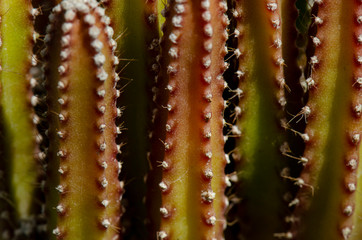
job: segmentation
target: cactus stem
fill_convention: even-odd
[[[48,181],[49,190],[48,199],[48,207],[51,219],[50,226],[54,226],[53,235],[59,239],[79,239],[88,236],[93,238],[112,239],[119,239],[120,201],[122,189],[122,183],[118,181],[118,175],[121,167],[116,158],[120,146],[115,141],[117,130],[114,119],[122,112],[115,107],[116,97],[115,85],[118,77],[114,71],[114,65],[120,61],[114,55],[116,44],[113,38],[113,30],[108,24],[108,17],[104,15],[104,9],[98,7],[97,1],[82,2],[67,0],[52,9],[58,20],[53,21],[48,33],[49,57],[53,60],[47,71],[48,99],[50,109],[53,113],[49,119],[51,123],[49,133],[51,141],[49,151],[49,173],[51,177]],[[50,208],[55,208],[55,213]],[[55,17],[50,16],[50,20]]]

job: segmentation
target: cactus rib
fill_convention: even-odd
[[[41,170],[39,162],[43,159],[38,144],[41,140],[41,136],[37,132],[35,127],[40,121],[39,117],[35,114],[32,108],[39,104],[40,100],[37,96],[33,95],[32,88],[36,87],[36,80],[31,77],[30,71],[33,66],[37,65],[36,57],[33,55],[34,37],[33,19],[37,13],[36,9],[32,8],[31,1],[0,1],[0,58],[1,100],[2,132],[4,144],[2,151],[1,162],[2,175],[10,183],[10,193],[4,200],[10,202],[14,211],[11,209],[3,210],[14,212],[12,217],[15,222],[15,228],[19,228],[13,234],[18,237],[24,234],[28,237],[32,234],[35,226],[35,214],[39,214],[40,206],[36,203],[37,193],[41,186],[37,183]],[[3,232],[7,236],[13,235],[12,234]],[[28,225],[27,229],[23,226]]]
[[[49,17],[51,24],[45,39],[48,45],[48,59],[52,61],[47,67],[47,83],[50,127],[49,132],[50,144],[48,156],[49,165],[48,194],[48,210],[50,214],[50,230],[57,239],[119,239],[120,201],[122,187],[118,179],[120,167],[116,158],[117,148],[115,140],[117,132],[115,122],[117,116],[116,103],[116,75],[114,71],[114,65],[118,63],[118,58],[113,55],[117,44],[112,38],[114,30],[108,26],[109,20],[104,11],[95,1],[84,2],[67,0],[53,8],[53,12]]]
[[[169,99],[167,105],[163,106],[168,112],[168,117],[166,125],[165,154],[162,180],[159,185],[162,193],[162,205],[160,209],[162,219],[160,230],[158,234],[158,239],[210,239],[218,237],[220,227],[215,227],[218,220],[223,227],[223,218],[217,219],[220,215],[220,200],[223,201],[223,186],[219,187],[219,182],[214,181],[214,190],[211,182],[214,175],[223,176],[223,170],[212,167],[218,165],[215,161],[225,164],[223,150],[218,147],[213,150],[212,138],[216,142],[223,141],[219,119],[221,111],[219,106],[224,104],[220,93],[220,82],[214,79],[223,72],[223,65],[218,61],[213,61],[213,54],[220,56],[224,50],[220,50],[217,46],[213,47],[214,42],[225,41],[223,25],[219,26],[211,20],[219,14],[223,15],[223,9],[219,9],[221,1],[204,1],[170,1],[165,12],[166,17],[163,41],[162,60],[162,76],[168,78],[168,84],[166,88],[169,92]],[[217,193],[219,201],[214,206]],[[211,126],[214,112],[216,119]],[[218,210],[217,216],[214,209]],[[222,173],[215,173],[221,170]]]
[[[237,167],[240,189],[237,194],[241,200],[240,216],[242,235],[248,239],[269,239],[274,236],[278,236],[278,232],[286,230],[281,218],[282,214],[287,210],[282,200],[283,195],[286,191],[286,186],[280,175],[287,175],[284,161],[280,151],[280,146],[285,146],[285,132],[278,124],[286,122],[283,112],[286,102],[284,95],[285,81],[283,72],[284,60],[282,54],[282,40],[281,9],[278,1],[246,1],[235,1],[236,30],[238,39],[237,56],[240,65],[234,75],[239,82],[238,88],[233,91],[235,96],[239,98],[239,105],[235,108],[236,124],[232,127],[230,135],[237,138],[236,147],[233,157],[239,162]],[[258,226],[263,226],[263,231],[258,231]],[[259,206],[263,206],[262,211]]]
[[[307,82],[309,90],[309,99],[307,104],[302,110],[307,122],[307,127],[305,133],[306,148],[304,154],[306,162],[299,181],[303,183],[294,202],[297,203],[293,216],[295,220],[292,226],[291,233],[301,239],[317,238],[340,239],[360,239],[357,235],[352,238],[355,203],[357,179],[357,171],[361,129],[360,124],[360,103],[358,78],[360,74],[360,64],[359,60],[360,44],[358,38],[360,30],[360,24],[354,17],[359,15],[361,4],[357,1],[337,2],[326,0],[322,2],[316,2],[313,8],[316,16],[312,25],[317,32],[312,38],[308,59],[309,65]],[[318,229],[314,226],[316,222],[320,223]],[[332,190],[329,186],[337,186]],[[340,30],[335,32],[337,25]],[[348,14],[352,11],[356,14]]]

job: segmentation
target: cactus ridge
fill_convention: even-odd
[[[286,162],[280,151],[286,144],[285,120],[284,110],[286,103],[284,92],[286,85],[283,70],[285,63],[282,53],[282,38],[281,7],[279,1],[235,1],[233,12],[236,22],[234,34],[238,41],[235,50],[235,57],[239,64],[235,73],[235,78],[239,83],[238,87],[232,91],[239,102],[233,113],[236,121],[230,131],[230,137],[236,138],[236,146],[232,156],[236,160],[239,183],[237,196],[241,200],[239,216],[243,216],[243,219],[239,219],[243,235],[247,238],[266,239],[272,236],[278,237],[278,232],[285,230],[286,226],[282,223],[281,215],[287,211],[281,196],[286,193],[286,184],[282,177],[289,178]],[[258,231],[256,227],[261,225],[265,227],[263,232]],[[259,211],[260,206],[264,206],[263,211]],[[255,186],[259,186],[258,190],[253,190]],[[280,219],[279,223],[271,219]],[[261,191],[260,186],[266,186]]]
[[[168,98],[167,83],[165,79],[160,72],[162,58],[161,53],[160,37],[159,32],[158,1],[146,1],[145,6],[145,22],[149,32],[146,38],[146,46],[148,46],[148,56],[149,54],[147,65],[149,80],[149,99],[151,99],[150,110],[149,116],[151,120],[148,130],[149,146],[147,156],[149,163],[149,170],[146,177],[147,191],[146,196],[147,222],[150,239],[156,239],[158,231],[160,227],[161,216],[160,212],[161,204],[161,192],[158,185],[162,177],[162,168],[167,167],[160,159],[163,159],[165,151],[164,144],[166,133],[165,127],[167,118],[167,110],[162,106],[166,106]]]
[[[50,129],[49,134],[50,142],[48,158],[49,171],[48,186],[48,209],[52,234],[58,239],[79,239],[89,235],[93,239],[119,239],[120,201],[123,186],[117,178],[121,167],[116,158],[119,148],[116,144],[116,136],[119,131],[116,127],[115,120],[121,113],[121,109],[116,109],[116,99],[118,94],[115,89],[116,82],[120,79],[113,69],[120,62],[114,55],[117,43],[112,39],[113,30],[109,25],[109,20],[103,8],[99,7],[96,1],[83,2],[67,0],[53,8],[53,13],[49,16],[50,24],[45,40],[47,44],[47,58],[53,62],[47,66],[47,81]],[[90,69],[83,73],[82,69]],[[87,181],[81,180],[86,177]]]
[[[38,64],[32,49],[37,38],[33,26],[35,17],[39,14],[39,10],[32,8],[31,1],[1,1],[0,6],[0,90],[1,98],[0,102],[2,123],[2,147],[1,162],[2,182],[11,187],[3,190],[4,198],[1,202],[1,211],[4,217],[0,224],[8,224],[3,229],[2,235],[5,239],[23,237],[34,237],[37,218],[41,217],[40,194],[39,178],[42,174],[41,163],[43,159],[43,155],[40,149],[40,144],[42,137],[35,126],[41,123],[41,117],[36,114],[33,108],[37,108],[41,103],[42,99],[32,92],[37,88],[37,79],[32,77],[31,69]]]
[[[220,11],[223,15],[223,10],[218,9],[221,1],[202,1],[186,1],[180,2],[170,1],[166,8],[165,14],[166,22],[163,36],[162,51],[162,76],[167,76],[168,82],[166,88],[169,92],[169,97],[167,105],[163,106],[168,112],[166,127],[166,138],[164,142],[165,156],[162,163],[163,169],[162,180],[159,185],[162,193],[161,218],[161,227],[157,238],[164,239],[191,238],[195,239],[216,238],[216,222],[220,221],[223,227],[223,219],[216,219],[214,204],[216,194],[215,190],[222,193],[218,198],[223,200],[223,190],[212,189],[212,179],[216,170],[213,171],[214,150],[219,151],[219,149],[212,149],[211,138],[218,138],[224,140],[220,131],[212,132],[212,115],[214,110],[215,117],[219,120],[218,116],[221,112],[219,105],[223,106],[223,100],[214,96],[212,91],[213,81],[218,81],[214,78],[223,72],[223,68],[219,62],[212,62],[213,54],[223,54],[219,48],[213,48],[213,41],[226,41],[223,37],[224,31],[211,21]],[[215,83],[215,94],[220,96],[220,90]],[[179,229],[180,223],[184,226]],[[211,104],[215,102],[214,109]],[[216,120],[214,124],[219,124]],[[225,154],[221,154],[223,159]]]
[[[301,111],[307,122],[307,127],[303,135],[306,146],[303,157],[304,161],[304,168],[298,180],[301,184],[299,192],[290,205],[295,206],[295,210],[291,217],[293,219],[290,233],[295,237],[306,239],[310,238],[313,232],[313,238],[323,237],[330,239],[359,239],[358,235],[353,236],[355,204],[358,166],[360,137],[361,132],[360,123],[360,113],[359,86],[356,82],[360,74],[360,65],[358,58],[360,51],[360,43],[358,39],[360,28],[358,20],[361,4],[357,1],[335,3],[334,1],[316,1],[313,10],[315,14],[314,21],[311,25],[315,33],[311,38],[308,57],[307,77],[306,81],[309,91],[309,97],[307,105]],[[317,229],[312,225],[316,222],[325,223]],[[328,190],[331,184],[337,186],[332,192]],[[334,31],[335,26],[340,26],[341,32]],[[325,209],[324,214],[317,213],[317,210]],[[332,54],[328,55],[329,49],[334,49]],[[342,42],[350,42],[351,44],[339,44]],[[326,104],[327,100],[334,104]],[[331,231],[328,226],[334,226]],[[328,227],[329,231],[322,231]],[[351,12],[355,13],[347,15]]]
[[[223,236],[223,232],[226,227],[225,212],[229,204],[224,192],[227,185],[231,186],[229,180],[225,173],[224,169],[227,163],[224,148],[225,140],[223,136],[224,114],[225,102],[223,102],[223,94],[225,86],[225,81],[223,75],[229,63],[223,62],[228,49],[225,46],[228,35],[226,30],[229,23],[229,20],[226,14],[228,7],[226,1],[222,0],[210,1],[211,24],[213,28],[211,60],[210,72],[212,80],[211,85],[211,93],[213,98],[210,104],[212,115],[210,126],[211,132],[211,137],[210,142],[213,154],[211,162],[213,173],[211,184],[212,189],[215,193],[215,198],[213,202],[213,206],[216,220],[215,227],[215,238],[220,240]]]

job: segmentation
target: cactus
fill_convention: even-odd
[[[351,1],[347,3],[327,1],[316,1],[313,11],[315,15],[313,23],[312,36],[308,53],[309,66],[306,70],[306,80],[309,91],[309,100],[301,113],[308,123],[305,133],[306,146],[303,157],[306,161],[302,172],[297,181],[301,183],[300,189],[294,201],[296,205],[293,215],[294,221],[291,231],[292,235],[297,235],[304,239],[312,238],[344,239],[357,239],[361,237],[357,218],[359,206],[358,202],[359,198],[356,187],[358,183],[358,160],[361,129],[359,120],[361,111],[359,95],[360,49],[360,23],[358,18],[361,7],[359,2]],[[318,229],[313,226],[317,221],[322,223]],[[340,31],[335,32],[335,26],[340,26]],[[333,48],[333,53],[327,54],[328,50]],[[335,8],[334,12],[329,12],[331,7]],[[350,44],[340,44],[346,41]],[[334,226],[331,230],[328,226]],[[332,184],[334,188],[330,188]]]
[[[34,42],[33,19],[37,13],[37,9],[32,9],[30,1],[1,1],[0,6],[0,49],[1,119],[1,136],[2,140],[1,155],[1,169],[2,193],[1,210],[3,215],[1,225],[11,225],[6,228],[2,228],[1,233],[4,238],[10,238],[15,232],[17,236],[31,234],[35,225],[35,218],[39,211],[38,197],[37,193],[40,189],[38,178],[41,173],[40,162],[43,158],[36,142],[41,141],[41,137],[36,131],[34,126],[40,122],[32,107],[36,105],[39,99],[32,94],[32,87],[35,87],[36,81],[31,75],[32,66],[36,65],[37,61],[32,51]],[[8,231],[12,228],[20,228],[14,231]]]
[[[161,78],[167,78],[167,87],[169,98],[166,107],[168,115],[165,127],[166,131],[166,137],[163,143],[165,148],[164,159],[161,164],[163,168],[162,180],[159,184],[162,194],[162,204],[160,210],[162,219],[158,239],[221,239],[223,227],[225,224],[223,214],[225,206],[224,195],[225,182],[224,171],[225,159],[223,149],[222,121],[223,101],[222,97],[223,85],[222,75],[224,66],[223,58],[224,52],[223,44],[226,40],[224,33],[228,18],[223,13],[226,9],[226,4],[222,1],[182,1],[182,3],[171,2],[167,7],[163,41],[162,45]]]
[[[46,67],[46,85],[48,94],[49,146],[48,153],[47,208],[49,216],[49,227],[56,238],[75,239],[89,238],[96,239],[117,239],[119,235],[120,205],[120,196],[122,189],[118,177],[120,167],[116,157],[117,151],[116,138],[117,132],[115,121],[117,115],[116,102],[116,75],[113,67],[119,60],[114,55],[116,44],[112,38],[113,34],[112,28],[108,26],[109,18],[105,16],[104,9],[97,7],[95,0],[85,3],[74,1],[63,1],[60,5],[56,6],[49,18],[50,22],[45,39],[47,46],[44,50],[46,57],[49,62]]]
[[[166,2],[154,0],[123,1],[119,0],[0,0],[0,117],[1,155],[0,239],[88,239],[101,240],[128,239],[181,240],[194,239],[307,239],[356,240],[361,238],[359,160],[361,103],[359,98],[361,85],[361,2],[357,0],[343,1],[319,0],[170,0]]]
[[[122,73],[123,84],[117,86],[123,93],[118,101],[124,108],[124,113],[120,120],[124,129],[120,135],[120,139],[127,147],[123,147],[121,158],[124,170],[121,174],[121,178],[125,183],[125,193],[123,197],[123,204],[126,209],[122,223],[125,227],[125,231],[124,235],[141,239],[146,238],[146,226],[144,222],[146,215],[145,201],[146,191],[145,176],[149,169],[149,162],[147,159],[147,153],[149,149],[149,140],[147,136],[147,132],[150,128],[151,108],[150,101],[154,78],[157,73],[156,57],[159,53],[158,45],[151,45],[154,39],[158,40],[159,34],[157,28],[157,15],[152,17],[152,23],[148,22],[147,15],[157,12],[156,1],[125,1],[109,0],[104,2],[108,15],[112,18],[111,23],[114,30],[117,43],[117,52],[120,56],[121,61],[116,70]],[[154,46],[151,51],[148,51],[149,46]],[[129,208],[130,203],[135,207]]]
[[[285,165],[279,148],[285,140],[285,135],[278,122],[284,121],[283,109],[286,104],[284,90],[286,86],[283,70],[284,61],[282,51],[281,9],[279,5],[273,2],[255,1],[236,1],[235,6],[236,25],[235,29],[238,45],[234,53],[239,62],[235,74],[239,84],[237,88],[232,90],[235,98],[239,98],[239,105],[235,107],[234,113],[236,121],[235,125],[231,127],[231,137],[237,137],[234,159],[240,162],[237,167],[241,188],[237,194],[241,199],[242,225],[242,231],[248,239],[264,239],[283,229],[283,221],[273,221],[273,219],[279,219],[283,212],[282,194],[286,193],[286,187],[280,176],[280,172]],[[256,231],[260,223],[264,227],[264,231]],[[263,209],[259,211],[261,205]]]

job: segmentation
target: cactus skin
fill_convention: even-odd
[[[353,233],[353,228],[359,228],[354,223],[358,218],[359,212],[354,210],[359,204],[354,200],[359,198],[356,189],[358,169],[360,137],[361,132],[360,115],[360,85],[357,81],[360,76],[360,64],[358,60],[361,50],[359,37],[361,32],[360,23],[358,19],[361,13],[361,3],[357,1],[338,2],[325,0],[316,2],[313,8],[315,16],[312,26],[317,33],[312,39],[308,59],[309,66],[307,70],[308,76],[307,80],[309,91],[309,99],[307,104],[303,109],[301,113],[308,123],[305,134],[307,141],[304,157],[307,161],[301,175],[298,180],[301,188],[295,200],[296,208],[293,217],[295,221],[290,232],[298,239],[360,239],[361,235]]]
[[[162,54],[161,76],[168,78],[169,101],[165,107],[168,111],[168,116],[166,126],[166,138],[164,142],[165,156],[161,165],[163,169],[162,180],[159,185],[162,193],[161,218],[161,227],[157,235],[159,239],[221,239],[220,223],[223,227],[222,209],[223,193],[225,183],[221,184],[217,181],[212,182],[213,176],[217,175],[223,179],[223,168],[213,170],[213,166],[225,164],[223,149],[218,146],[214,149],[215,142],[223,142],[222,125],[219,118],[223,103],[220,92],[220,82],[215,77],[223,72],[223,64],[218,61],[213,62],[213,56],[222,56],[223,50],[217,47],[213,48],[212,42],[225,42],[223,25],[215,24],[214,18],[223,14],[223,10],[219,6],[225,6],[224,1],[186,1],[180,2],[170,1],[166,8],[165,15],[166,19],[165,23]]]
[[[37,12],[32,9],[31,1],[25,0],[1,0],[0,6],[0,93],[2,140],[1,166],[2,184],[7,181],[9,192],[2,192],[1,207],[2,214],[7,213],[12,219],[4,219],[12,226],[4,229],[1,223],[0,233],[4,239],[23,236],[29,237],[33,232],[35,225],[35,215],[39,213],[39,208],[37,192],[40,188],[38,180],[41,170],[38,163],[39,157],[39,151],[37,142],[41,140],[34,125],[38,123],[39,118],[34,113],[32,106],[38,105],[39,99],[32,92],[32,87],[34,87],[36,80],[31,78],[30,71],[32,64],[37,65],[36,60],[33,56],[32,51],[34,45],[33,32],[33,18]],[[14,233],[12,228],[18,228]],[[12,207],[6,206],[9,202]]]
[[[235,74],[239,82],[238,89],[232,90],[239,99],[239,105],[235,110],[236,123],[231,130],[230,136],[237,138],[236,147],[233,157],[239,162],[237,167],[240,191],[236,192],[241,202],[239,213],[241,225],[241,234],[247,239],[272,239],[274,234],[286,229],[281,218],[286,212],[282,198],[286,191],[285,183],[280,175],[285,163],[279,149],[282,144],[286,139],[284,130],[279,126],[280,122],[286,122],[283,112],[285,105],[284,89],[285,85],[283,71],[281,16],[280,5],[278,1],[244,1],[235,1],[234,15],[237,22],[236,29],[238,40],[238,46],[235,54],[239,61],[239,66]],[[263,226],[263,231],[258,230]]]
[[[119,239],[120,199],[122,190],[118,177],[120,166],[116,159],[117,147],[115,140],[117,131],[115,121],[117,115],[114,65],[119,61],[114,55],[116,43],[112,40],[113,30],[108,26],[109,18],[104,15],[104,9],[97,7],[95,0],[85,3],[70,0],[64,1],[53,9],[53,13],[49,16],[50,24],[45,40],[48,45],[45,52],[50,63],[47,67],[47,82],[49,111],[48,115],[50,124],[49,133],[50,144],[48,152],[48,197],[47,207],[49,214],[49,230],[55,239]]]
[[[228,205],[228,200],[224,194],[226,185],[231,185],[223,170],[225,169],[226,163],[226,157],[224,152],[223,123],[224,104],[222,101],[225,81],[223,76],[226,66],[224,60],[227,51],[225,47],[226,41],[228,37],[226,30],[229,21],[226,15],[227,7],[226,1],[219,0],[217,1],[210,1],[211,24],[213,28],[213,34],[212,41],[213,49],[211,53],[211,62],[210,71],[212,79],[211,87],[211,91],[213,99],[210,104],[212,115],[210,126],[212,137],[211,135],[210,143],[213,153],[211,161],[213,172],[213,177],[211,181],[211,187],[215,193],[215,198],[213,202],[213,206],[216,220],[215,227],[215,239],[223,239],[223,232],[226,227],[225,212],[226,208]]]

